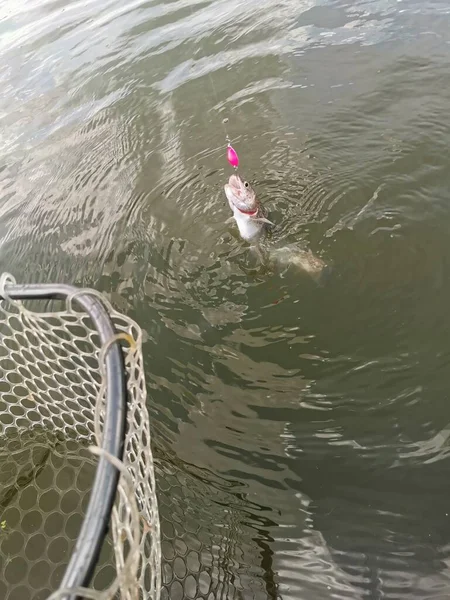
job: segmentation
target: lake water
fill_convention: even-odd
[[[447,598],[450,594],[450,194],[450,5],[444,0],[214,0],[130,1],[4,0],[0,10],[0,268],[23,282],[57,281],[96,288],[106,293],[116,307],[137,320],[145,333],[145,361],[162,518],[164,598],[353,599]],[[232,171],[224,159],[228,134],[241,158],[240,171],[252,184],[276,225],[270,244],[297,244],[310,249],[330,266],[328,277],[319,283],[297,269],[263,270],[226,220],[231,215],[222,187]]]

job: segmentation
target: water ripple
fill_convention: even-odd
[[[448,7],[442,2],[271,0],[134,0],[130,3],[46,0],[6,1],[0,8],[0,85],[0,239],[2,266],[21,280],[70,282],[95,286],[143,326],[145,342],[144,355],[158,463],[164,539],[164,586],[168,597],[194,596],[197,583],[202,596],[260,598],[430,598],[446,589],[448,560],[446,491],[448,451],[448,281],[449,179],[447,162],[449,83]],[[226,220],[231,214],[222,188],[230,173],[224,158],[227,134],[239,152],[241,173],[251,182],[276,225],[268,245],[308,247],[331,267],[320,284],[291,268],[283,270],[261,265]],[[202,569],[200,581],[181,591],[179,576],[188,545]]]

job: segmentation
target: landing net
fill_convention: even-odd
[[[114,598],[159,600],[161,562],[159,521],[142,355],[142,332],[135,322],[114,310],[97,292],[56,285],[19,286],[9,275],[0,277],[0,597],[6,600],[29,600],[89,598],[105,600]],[[109,511],[109,493],[113,509]]]

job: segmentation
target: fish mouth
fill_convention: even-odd
[[[239,176],[239,175],[234,174],[229,177],[228,185],[232,188],[233,193],[238,197],[240,197],[242,191],[242,187],[244,187],[244,184],[242,180]]]
[[[233,186],[234,187],[239,187],[239,185],[243,183],[243,181],[239,175],[235,173],[233,174],[231,174],[229,178],[229,184]]]
[[[258,209],[257,202],[256,204],[253,198],[250,202],[245,197],[247,192],[246,185],[239,175],[234,174],[229,177],[228,183],[225,187],[228,199],[239,212],[251,216],[256,216]]]

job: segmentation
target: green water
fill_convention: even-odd
[[[137,320],[145,333],[145,363],[160,493],[166,598],[371,598],[444,598],[449,595],[450,521],[449,403],[450,209],[449,194],[450,10],[445,0],[363,1],[249,0],[96,2],[92,1],[6,0],[0,8],[0,268],[23,282],[60,281],[104,290],[115,306]],[[231,172],[224,157],[227,133],[241,157],[241,169],[276,222],[273,244],[302,243],[333,268],[322,286],[296,270],[269,274],[256,271],[247,246],[235,235],[222,186]]]

